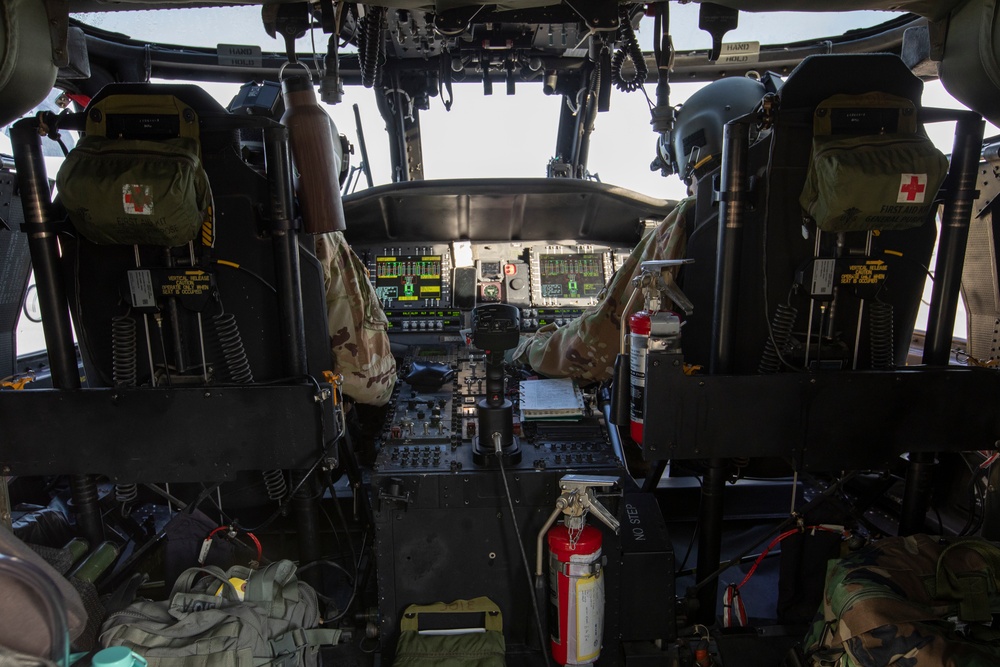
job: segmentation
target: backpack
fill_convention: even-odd
[[[883,667],[890,666],[927,667],[950,664],[966,667],[986,667],[1000,664],[1000,632],[991,627],[992,614],[1000,612],[1000,590],[997,583],[1000,572],[1000,545],[977,539],[946,540],[922,535],[884,539],[843,559],[829,561],[823,605],[804,645],[810,667]]]
[[[144,657],[151,667],[257,667],[265,664],[279,667],[316,666],[319,645],[337,643],[341,631],[314,629],[319,620],[316,592],[308,585],[297,580],[295,563],[283,559],[259,570],[236,566],[224,571],[217,567],[191,568],[181,573],[167,601],[157,602],[140,600],[109,616],[102,628],[101,641],[103,646],[125,646]]]

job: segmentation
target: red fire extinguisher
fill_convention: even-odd
[[[649,339],[651,331],[651,313],[647,310],[642,310],[632,314],[629,321],[630,329],[630,436],[635,443],[642,444],[644,432],[644,417],[645,373]]]
[[[550,595],[552,617],[550,622],[552,658],[560,665],[584,665],[594,663],[600,655],[604,622],[604,583],[602,571],[602,535],[598,529],[583,524],[583,517],[567,517],[568,522],[581,526],[572,529],[562,524],[556,525],[548,532]]]

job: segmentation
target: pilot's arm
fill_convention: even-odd
[[[396,364],[390,349],[387,320],[361,261],[349,247],[341,231],[319,235],[316,241],[316,254],[323,267],[326,292],[327,313],[331,347],[335,363],[335,371],[343,376],[342,393],[358,402],[378,406],[386,404],[391,396],[396,380]]]
[[[620,319],[633,290],[631,283],[642,261],[681,258],[685,251],[685,219],[694,212],[694,199],[689,198],[681,201],[651,233],[642,239],[602,291],[599,302],[573,321],[561,327],[550,324],[540,329],[533,335],[523,338],[513,354],[513,359],[548,377],[570,377],[586,382],[597,382],[609,379],[612,375],[614,362],[620,347]],[[632,313],[642,308],[641,301],[633,306]]]

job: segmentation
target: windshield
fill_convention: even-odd
[[[430,108],[420,113],[424,179],[520,177],[544,177],[549,161],[557,158],[555,136],[563,98],[545,95],[539,82],[518,83],[515,95],[507,95],[502,84],[490,96],[485,95],[481,81],[454,83],[452,108],[446,112],[440,96],[430,97]],[[644,92],[623,93],[613,90],[610,112],[598,114],[591,139],[587,171],[591,178],[663,199],[684,197],[684,185],[649,168],[655,156],[656,135],[650,129],[650,100],[655,99],[655,84],[647,84]],[[265,33],[259,6],[76,14],[77,21],[142,41],[179,42],[188,47],[215,48],[219,43],[251,45],[267,52],[283,52],[284,42]],[[841,35],[851,30],[876,26],[900,15],[892,12],[865,12],[740,14],[739,27],[726,35],[726,42],[749,40],[767,44],[790,43]],[[350,161],[356,167],[360,160],[353,104],[359,106],[374,185],[392,183],[389,142],[371,89],[347,85],[342,104],[325,106],[339,129],[356,149]],[[670,21],[676,50],[709,49],[712,37],[698,28],[699,4],[671,4]],[[296,41],[295,49],[314,70],[321,67],[327,38],[318,27]],[[704,84],[680,81],[671,84],[671,104],[680,104]],[[239,89],[235,84],[201,83],[221,103],[226,106]],[[641,49],[652,51],[652,19],[644,16],[636,33]]]

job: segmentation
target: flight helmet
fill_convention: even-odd
[[[756,79],[745,77],[733,77],[715,81],[695,93],[676,111],[674,127],[668,145],[661,147],[670,152],[669,158],[676,172],[687,183],[718,166],[720,162],[723,144],[723,128],[727,122],[753,111],[767,91],[765,85]]]

